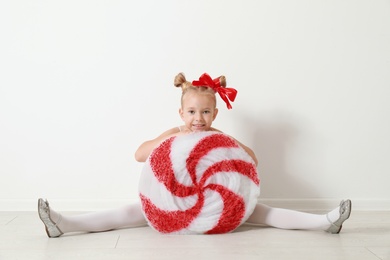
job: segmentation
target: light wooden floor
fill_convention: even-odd
[[[0,260],[26,259],[30,260],[41,259],[95,259],[170,259],[195,260],[212,259],[243,259],[324,259],[328,260],[339,259],[367,260],[390,259],[390,211],[380,212],[359,212],[355,211],[344,225],[342,232],[337,236],[320,231],[292,231],[261,227],[242,226],[233,233],[221,235],[162,235],[147,227],[119,230],[101,233],[85,234],[75,233],[56,238],[49,239],[44,231],[44,227],[36,212],[0,212]]]

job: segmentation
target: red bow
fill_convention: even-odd
[[[207,73],[203,73],[200,77],[198,81],[194,80],[192,83],[193,86],[206,86],[211,88],[216,92],[218,92],[221,97],[226,104],[228,109],[231,109],[232,107],[229,101],[230,99],[233,103],[235,99],[238,91],[233,88],[225,88],[220,86],[220,79],[215,77],[214,81]]]

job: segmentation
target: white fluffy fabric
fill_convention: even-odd
[[[162,233],[187,234],[214,234],[231,232],[247,220],[253,211],[260,193],[259,182],[256,167],[251,157],[239,146],[235,140],[227,135],[217,132],[199,132],[191,134],[169,138],[154,149],[144,166],[140,180],[139,191],[144,214],[150,226]]]

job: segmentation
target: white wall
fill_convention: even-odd
[[[58,210],[90,210],[117,206],[138,200],[137,186],[142,165],[134,160],[133,154],[140,143],[156,136],[166,129],[181,124],[178,114],[180,91],[172,86],[174,76],[182,70],[191,81],[207,71],[211,76],[226,75],[229,85],[240,91],[231,111],[219,101],[220,113],[214,125],[252,147],[260,159],[259,171],[262,182],[262,201],[294,207],[326,207],[342,198],[351,198],[358,209],[390,209],[390,166],[389,162],[390,146],[390,2],[385,0],[305,1],[210,0],[122,1],[0,1],[0,210],[35,210],[37,197],[47,197]]]

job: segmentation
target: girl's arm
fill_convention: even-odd
[[[251,149],[238,141],[238,140],[235,139],[242,148],[251,156],[254,161],[256,166],[258,165],[258,161],[256,156],[252,149]]]
[[[156,138],[142,143],[135,153],[135,159],[139,162],[145,162],[148,157],[153,150],[158,145],[163,141],[168,138],[179,134],[180,132],[179,128],[177,127],[176,127],[166,131]],[[232,137],[232,138],[236,140],[239,145],[249,154],[254,161],[256,166],[258,165],[258,161],[255,154],[251,149]],[[222,133],[223,132],[217,129],[213,128],[210,130],[215,131],[217,131]],[[185,132],[182,133],[185,134]]]
[[[168,138],[175,135],[181,131],[176,127],[166,131],[156,138],[151,140],[149,140],[141,144],[135,153],[135,157],[136,161],[141,162],[145,162],[148,157],[154,148],[158,145],[163,141]]]
[[[251,149],[240,142],[236,139],[232,137],[247,153],[251,156],[254,161],[256,166],[258,165],[258,161],[256,156],[252,149]],[[223,132],[219,130],[214,128],[211,128],[212,131],[222,132],[221,133]]]

